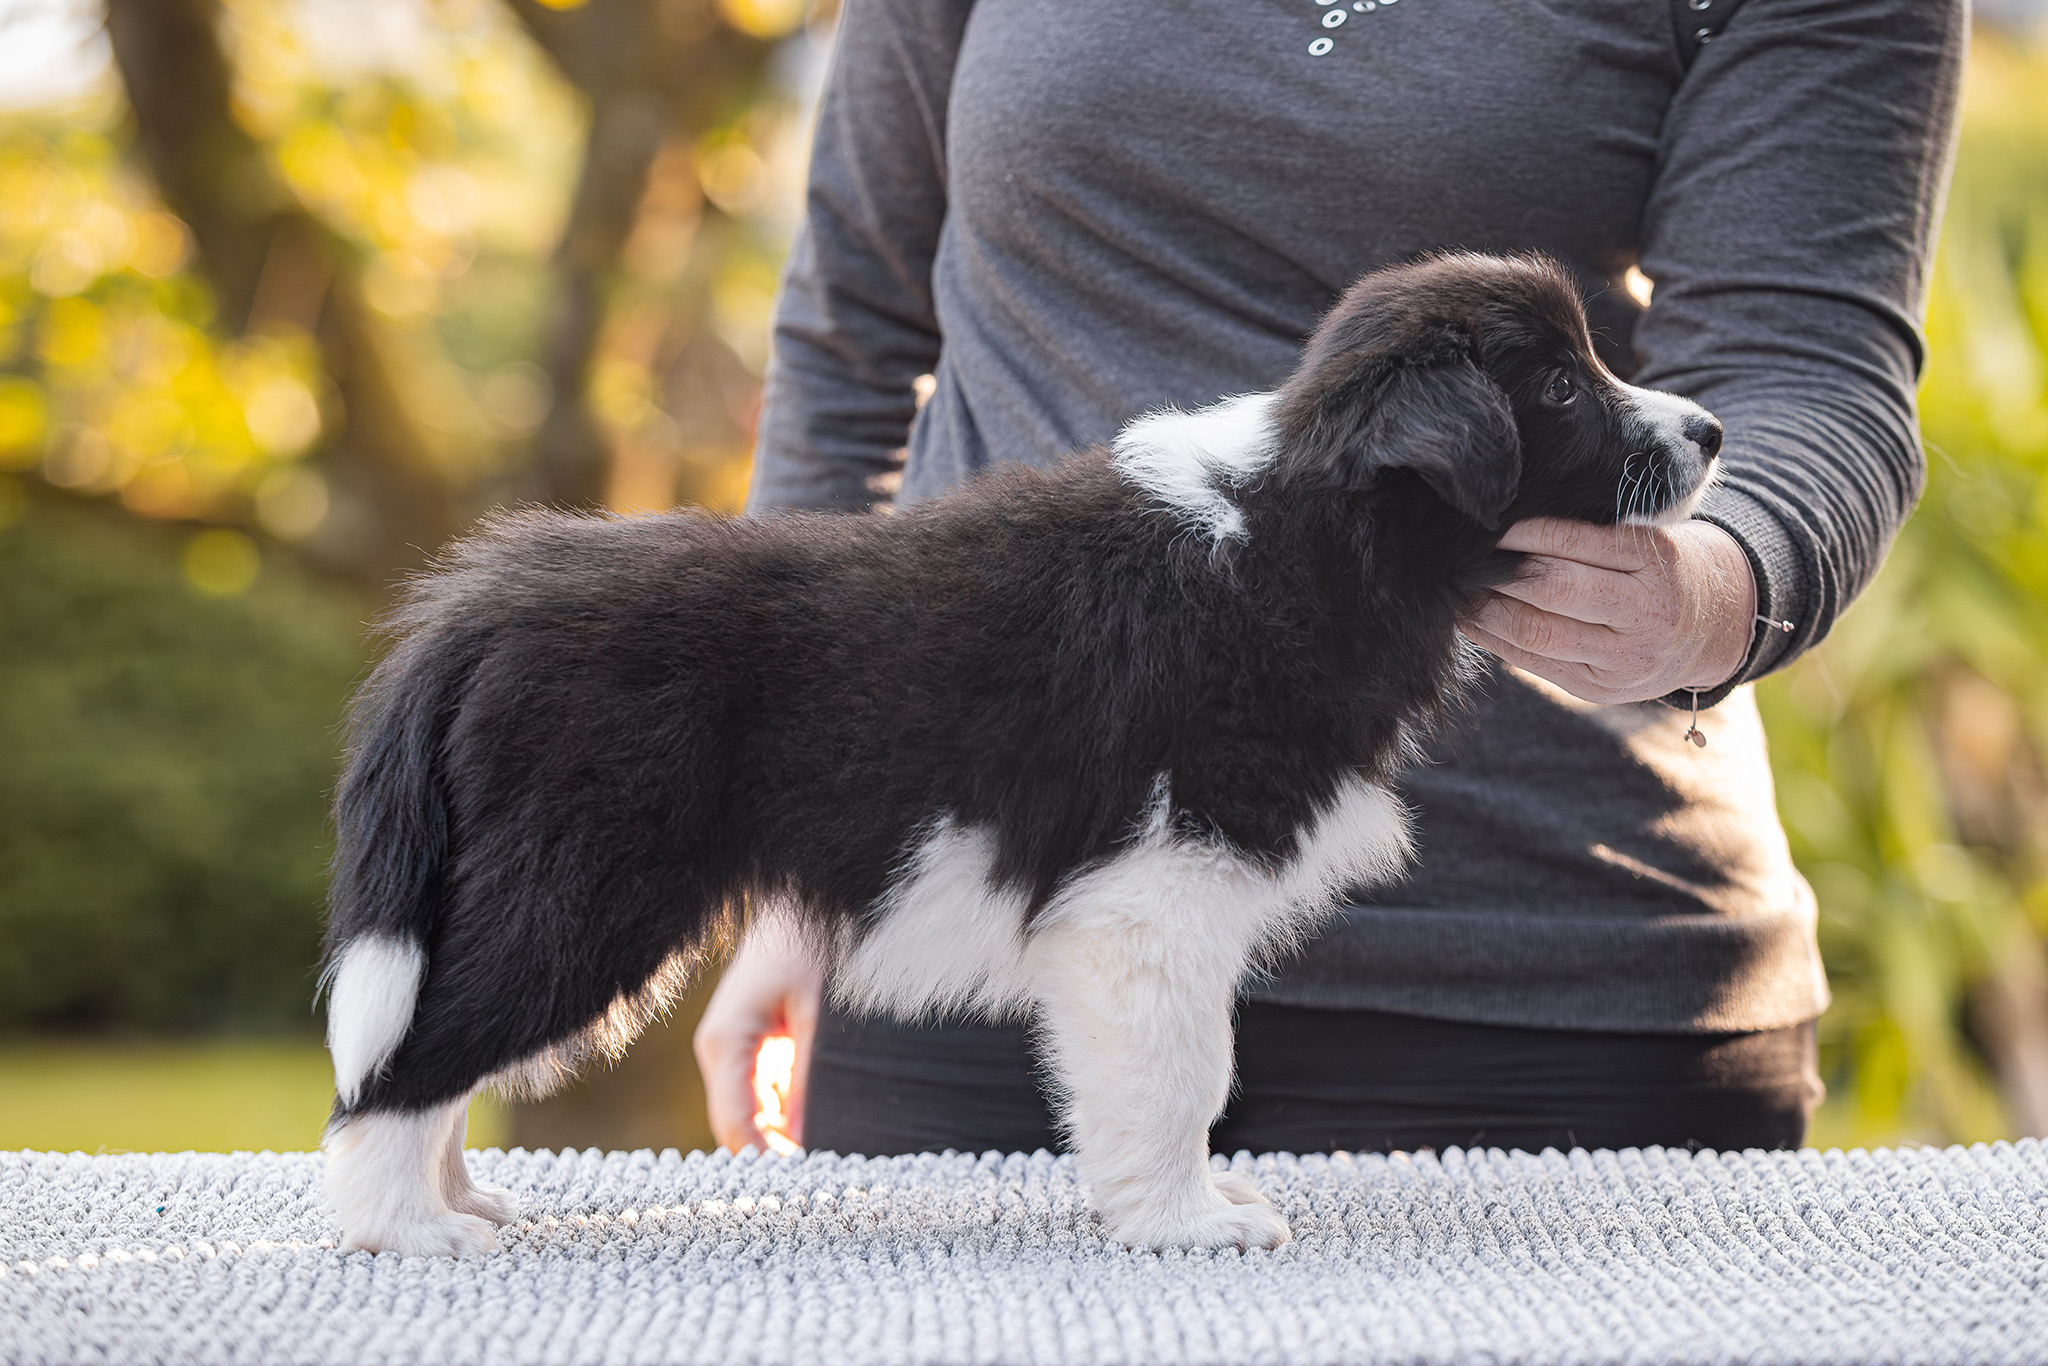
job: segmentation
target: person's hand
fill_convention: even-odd
[[[771,923],[750,932],[726,968],[694,1035],[693,1046],[704,1084],[711,1128],[718,1143],[736,1152],[750,1144],[766,1152],[770,1145],[756,1123],[755,1069],[763,1039],[782,1034],[794,1039],[795,1056],[786,1108],[789,1139],[801,1144],[805,1086],[822,993],[822,970],[798,937]]]
[[[1530,554],[1523,578],[1492,591],[1459,629],[1471,642],[1591,703],[1610,704],[1650,700],[1681,690],[1710,691],[1732,677],[1747,655],[1756,614],[1756,587],[1747,556],[1731,535],[1710,523],[1695,520],[1668,527],[1610,526],[1537,517],[1509,527],[1500,547]]]

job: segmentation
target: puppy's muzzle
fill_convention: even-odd
[[[1677,395],[1627,386],[1632,444],[1641,458],[1632,460],[1618,495],[1623,523],[1671,526],[1689,519],[1716,479],[1724,431],[1720,421],[1696,403]]]

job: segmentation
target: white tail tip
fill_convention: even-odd
[[[424,952],[414,941],[372,935],[349,943],[335,964],[329,998],[328,1044],[335,1071],[337,1093],[345,1107],[354,1104],[366,1079],[388,1061],[409,1028],[426,963]]]

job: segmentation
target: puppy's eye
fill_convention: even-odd
[[[1576,389],[1572,379],[1567,373],[1560,371],[1552,377],[1544,392],[1544,397],[1547,402],[1558,405],[1570,404],[1576,396]]]

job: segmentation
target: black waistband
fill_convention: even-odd
[[[1238,1087],[1211,1137],[1216,1151],[1380,1151],[1459,1147],[1543,1148],[1661,1146],[1729,1149],[1797,1146],[1821,1094],[1812,1024],[1734,1034],[1624,1034],[1474,1024],[1362,1010],[1323,1010],[1253,1002],[1241,1007],[1238,1020]],[[1025,1028],[951,1022],[926,1027],[844,1015],[828,1008],[820,1023],[806,1103],[805,1143],[810,1147],[883,1156],[913,1152],[1059,1149],[1057,1127],[1037,1075]]]

